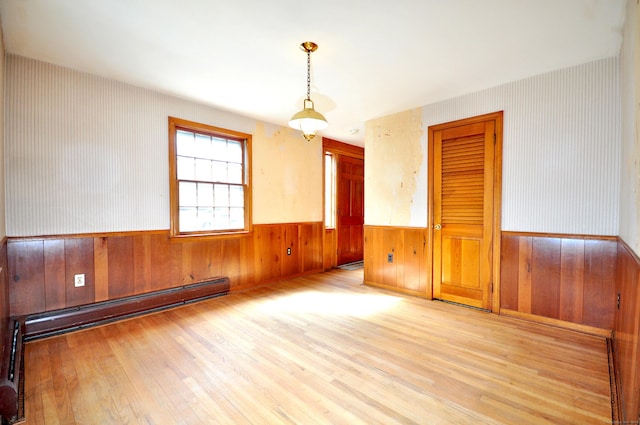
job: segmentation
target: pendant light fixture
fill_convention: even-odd
[[[314,109],[314,104],[310,97],[310,56],[312,52],[316,51],[318,47],[316,43],[309,41],[305,41],[300,46],[302,50],[307,53],[307,95],[304,101],[302,110],[293,115],[289,122],[289,126],[302,132],[303,137],[308,141],[312,140],[318,131],[327,127],[328,123],[324,116]]]

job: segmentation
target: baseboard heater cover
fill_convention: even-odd
[[[230,289],[230,282],[228,278],[222,277],[212,280],[123,298],[29,315],[24,318],[25,329],[24,336],[25,342],[115,321],[198,301],[228,294]]]
[[[20,422],[24,419],[24,366],[23,343],[23,324],[18,320],[10,319],[6,334],[5,349],[2,354],[2,363],[0,366],[0,419],[2,424],[14,424]]]

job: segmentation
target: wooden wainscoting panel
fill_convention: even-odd
[[[94,243],[93,238],[76,238],[65,240],[65,271],[66,277],[65,281],[66,293],[66,307],[81,305],[95,302],[94,266],[93,249]],[[75,287],[74,282],[74,276],[77,274],[84,274],[85,280],[85,285],[81,287]]]
[[[208,249],[203,250],[204,256],[201,260],[201,266],[200,271],[195,280],[198,282],[208,279],[211,275],[221,276],[223,259],[224,259],[225,245],[226,241],[223,239],[217,239],[210,242],[203,242],[199,245],[209,245]]]
[[[44,259],[45,309],[50,310],[62,308],[66,307],[66,273],[65,250],[65,241],[62,239],[44,240]]]
[[[7,333],[10,328],[10,299],[8,274],[7,253],[7,239],[3,238],[0,244],[0,344],[7,340],[8,336]],[[4,350],[3,346],[0,350]]]
[[[321,241],[323,236],[323,231],[324,225],[320,222],[315,223],[303,223],[299,225],[299,240],[301,259],[301,272],[306,272],[319,271],[323,269],[323,259],[322,244],[317,243],[317,241]]]
[[[420,231],[411,231],[407,230],[404,234],[404,239],[402,249],[402,258],[398,258],[398,260],[402,260],[402,279],[404,288],[415,291],[420,291],[422,285],[420,273],[421,271],[421,264],[425,262],[422,256],[422,240]]]
[[[282,227],[282,243],[281,247],[282,259],[282,266],[281,273],[288,276],[297,274],[300,269],[300,261],[301,259],[299,241],[298,225],[294,224],[288,224],[283,226]]]
[[[559,318],[559,297],[561,264],[560,260],[561,254],[561,240],[559,239],[544,237],[533,237],[531,273],[531,314],[553,318]]]
[[[236,278],[230,277],[231,281],[231,291],[251,286],[257,283],[256,278],[257,274],[256,270],[255,257],[256,257],[254,236],[241,238],[239,247],[238,262],[239,275]],[[319,239],[316,243],[320,244],[322,243]]]
[[[229,278],[232,291],[287,277],[321,271],[323,263],[323,224],[319,222],[254,225],[252,233],[238,237],[172,242],[167,231],[160,231],[58,236],[20,239],[15,237],[8,241],[7,254],[9,258],[10,292],[12,315],[25,315],[126,297],[206,281],[221,276]],[[85,287],[75,288],[73,279],[75,274],[85,274]],[[286,247],[292,247],[292,254],[287,256]]]
[[[282,264],[282,254],[281,250],[282,244],[282,228],[278,225],[261,225],[254,227],[255,273],[255,279],[259,282],[269,281],[277,278],[281,276]]]
[[[325,229],[324,234],[324,252],[323,267],[325,271],[333,268],[337,266],[336,249],[337,251],[336,240],[336,233],[335,229]],[[365,257],[366,255],[366,243],[365,245]]]
[[[212,241],[211,248],[208,252],[209,256],[203,260],[203,265],[206,265],[206,271],[204,269],[198,281],[206,280],[210,275],[221,276],[224,265],[224,261],[227,255],[233,256],[229,249],[232,245],[227,244],[227,241],[223,239],[219,239]]]
[[[168,234],[150,234],[152,248],[149,254],[151,266],[151,284],[152,290],[159,290],[181,285],[182,267],[182,251],[183,243],[171,243]]]
[[[212,268],[211,271],[217,270],[219,276],[227,277],[230,279],[236,280],[240,273],[240,267],[241,259],[240,254],[242,241],[247,238],[230,238],[228,239],[220,240],[222,249],[220,253],[220,257],[211,259],[212,263],[218,263],[218,269]]]
[[[427,265],[427,229],[384,226],[365,226],[364,231],[364,279],[367,284],[423,297],[431,298],[430,280],[431,272]],[[389,255],[392,255],[392,261],[389,263]]]
[[[519,264],[519,247],[520,239],[517,235],[503,234],[501,245],[501,267],[500,276],[501,274],[500,302],[501,308],[518,311],[518,302]]]
[[[215,276],[227,276],[231,279],[237,277],[240,273],[240,254],[241,244],[239,240],[235,238],[197,242],[182,243],[182,250],[181,254],[182,262],[182,284],[189,284],[204,281]]]
[[[108,251],[108,237],[94,237],[94,244],[93,248],[94,258],[94,278],[95,300],[97,302],[108,300],[109,296],[109,273],[108,264],[109,260]]]
[[[365,225],[364,228],[364,281],[371,284],[382,283],[382,249],[381,247],[382,239],[379,234],[380,232],[379,228]]]
[[[134,273],[134,245],[132,236],[116,236],[108,238],[108,252],[109,260],[108,264],[109,280],[109,299],[113,299],[128,296],[135,294]]]
[[[561,244],[561,248],[562,252],[559,303],[559,319],[575,323],[583,323],[584,300],[585,248],[585,241],[581,239],[562,239]]]
[[[615,309],[615,339],[614,339],[617,380],[622,386],[622,394],[624,419],[630,422],[636,420],[640,412],[639,402],[640,386],[640,260],[623,241],[618,241],[617,247],[616,274],[616,291],[620,296],[620,307]]]
[[[585,302],[583,324],[609,329],[613,329],[615,309],[615,290],[616,268],[617,242],[606,240],[585,240],[585,265],[584,302]]]
[[[7,248],[7,253],[9,273],[8,276],[11,308],[10,308],[11,316],[18,316],[27,314],[34,311],[44,311],[46,307],[45,300],[44,275],[44,248],[42,240],[27,240],[23,241],[9,241]]]
[[[524,237],[519,239],[518,254],[518,260],[519,264],[518,269],[518,279],[517,283],[518,291],[518,311],[525,313],[531,313],[532,307],[532,278],[531,274],[532,266],[532,237]]]
[[[382,229],[382,251],[380,257],[382,257],[382,284],[386,287],[400,287],[399,283],[402,282],[402,277],[399,273],[399,269],[398,265],[402,265],[402,258],[401,258],[403,249],[402,244],[402,232],[393,228]],[[389,255],[392,255],[392,261],[389,261]]]
[[[203,280],[208,274],[211,266],[210,259],[218,254],[219,248],[219,241],[214,240],[210,241],[203,241],[187,242],[182,244],[182,258],[181,285],[188,285]]]
[[[151,241],[151,235],[147,233],[148,234],[140,234],[133,236],[133,251],[134,273],[134,283],[135,293],[145,293],[153,290],[152,276],[151,269],[152,271],[151,254],[152,250]]]
[[[412,291],[426,295],[430,274],[426,266],[426,249],[427,233],[426,229],[407,229],[404,231],[403,258],[403,288]]]
[[[574,235],[539,235],[527,233],[503,232],[501,242],[501,309],[514,311],[519,313],[574,323],[610,331],[613,327],[613,319],[615,299],[615,240],[605,237],[599,239],[594,237]]]

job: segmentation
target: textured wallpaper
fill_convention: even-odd
[[[625,27],[620,58],[622,103],[622,144],[621,187],[620,228],[619,235],[640,257],[640,96],[640,9],[635,1],[628,1],[627,20]]]
[[[253,165],[254,174],[253,215],[255,224],[322,220],[322,171],[321,141],[311,144],[296,136],[291,130],[272,125],[267,126],[253,119],[85,73],[9,54],[6,63],[6,173],[7,231],[9,236],[21,236],[169,229],[168,115],[251,134],[254,148]],[[254,181],[265,178],[272,182],[267,191],[254,189],[261,186]],[[279,131],[283,134],[277,143],[273,138]],[[305,188],[304,196],[299,196],[298,188]]]
[[[617,235],[620,199],[620,166],[621,144],[619,70],[617,58],[610,58],[529,78],[423,107],[421,121],[417,126],[424,129],[420,140],[411,139],[412,144],[398,161],[403,161],[416,156],[415,148],[425,149],[428,126],[498,111],[504,110],[502,210],[502,230],[600,235]],[[427,177],[423,176],[417,183],[413,195],[399,203],[396,192],[388,191],[377,206],[367,202],[366,220],[369,225],[426,226]],[[365,148],[368,157],[377,155],[373,152],[382,149],[374,135],[367,133]],[[390,163],[385,169],[376,170],[378,180],[395,178],[394,164]],[[422,166],[418,170],[426,170],[427,154],[422,152]],[[387,117],[367,123],[369,128],[377,126]],[[394,210],[381,215],[380,210],[388,211],[388,204],[394,204]],[[425,206],[422,211],[416,211],[416,205]]]

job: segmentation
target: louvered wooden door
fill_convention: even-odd
[[[493,267],[494,173],[495,120],[467,123],[454,122],[452,127],[438,128],[433,133],[433,297],[485,309],[491,309],[492,271]]]

